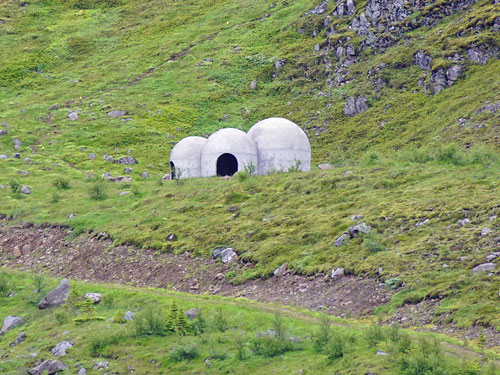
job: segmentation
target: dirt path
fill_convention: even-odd
[[[14,224],[8,220],[0,218],[0,267],[7,267],[24,271],[31,271],[84,281],[131,285],[141,287],[154,287],[194,294],[210,294],[228,297],[244,297],[257,302],[260,309],[275,309],[264,304],[271,302],[282,306],[286,305],[293,308],[285,308],[288,314],[310,319],[314,317],[293,307],[305,308],[338,316],[358,318],[368,316],[379,306],[388,302],[393,293],[375,279],[345,276],[334,279],[324,275],[310,277],[290,274],[265,280],[252,280],[242,285],[233,285],[226,281],[226,274],[230,272],[240,272],[252,267],[252,264],[236,263],[224,265],[218,260],[193,257],[188,253],[177,255],[149,250],[140,250],[131,246],[113,246],[113,242],[105,233],[84,234],[73,240],[68,239],[69,228],[51,225],[36,225],[25,223]],[[418,330],[437,332],[463,339],[474,340],[480,332],[485,333],[490,347],[500,346],[500,334],[492,329],[486,330],[473,327],[466,330],[458,330],[455,326],[443,325],[427,329],[434,316],[433,311],[438,306],[436,301],[425,301],[418,305],[403,306],[386,323],[396,322],[403,327],[419,327]],[[453,347],[447,342],[448,349],[460,352],[464,349],[459,346]]]

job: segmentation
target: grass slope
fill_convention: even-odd
[[[421,367],[440,374],[496,374],[495,362],[498,358],[495,353],[472,347],[462,348],[451,342],[440,342],[441,337],[383,328],[376,325],[364,325],[337,320],[329,320],[329,329],[324,316],[317,314],[250,302],[243,299],[235,300],[204,296],[194,296],[151,289],[141,289],[71,282],[72,289],[78,300],[86,292],[103,292],[103,300],[94,310],[102,320],[89,320],[78,323],[73,320],[85,316],[81,310],[62,307],[39,311],[35,304],[47,290],[57,285],[56,280],[35,278],[27,273],[0,273],[1,286],[7,285],[2,291],[7,290],[14,293],[12,297],[1,296],[0,317],[10,314],[22,316],[27,322],[0,337],[0,371],[4,374],[23,374],[41,359],[56,359],[49,351],[62,340],[74,341],[74,347],[67,350],[67,355],[58,358],[70,367],[63,374],[73,373],[75,364],[86,367],[90,374],[101,372],[91,368],[99,362],[108,362],[110,371],[122,373],[159,374],[191,374],[236,373],[260,374],[265,371],[280,374],[298,373],[327,374],[338,371],[347,374],[357,374],[370,372],[389,374],[420,374]],[[201,309],[204,321],[201,333],[176,334],[163,332],[159,328],[166,322],[173,303],[183,312],[190,308]],[[256,334],[269,329],[282,333],[284,339],[257,338]],[[279,354],[274,352],[291,335],[300,341],[290,346],[290,350]],[[128,310],[135,314],[134,321],[116,323],[110,320]],[[8,346],[22,330],[26,333],[26,340],[13,347]],[[154,330],[145,329],[141,322],[156,322]],[[39,293],[32,291],[41,286],[43,290]],[[377,351],[384,351],[387,355],[376,355]],[[487,372],[480,372],[482,364]]]

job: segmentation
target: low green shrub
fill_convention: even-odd
[[[69,320],[69,314],[64,310],[56,310],[54,313],[54,317],[58,324],[61,325],[66,324]]]
[[[91,200],[103,200],[107,199],[108,196],[106,187],[105,182],[101,180],[96,180],[98,181],[93,182],[88,189],[88,194]]]
[[[9,184],[13,193],[19,193],[21,189],[21,184],[14,180],[13,180],[9,182]]]
[[[112,321],[115,323],[119,324],[123,324],[127,322],[124,318],[124,313],[122,310],[118,310],[114,316],[113,315]]]
[[[193,360],[199,357],[200,355],[198,347],[195,343],[189,342],[191,343],[182,343],[175,346],[171,348],[169,355],[169,359],[174,362],[188,361]]]
[[[69,189],[70,188],[70,184],[68,180],[61,177],[57,177],[54,181],[53,184],[56,189],[61,190]]]
[[[112,335],[108,336],[104,335],[99,335],[93,336],[89,345],[89,352],[92,357],[98,357],[100,356],[104,357],[108,357],[107,349],[111,346],[115,345],[123,341],[127,336],[121,333]]]
[[[382,327],[378,325],[371,325],[365,332],[365,338],[367,342],[369,347],[374,347],[378,345],[378,344],[386,339],[386,336],[384,331]]]
[[[134,331],[136,336],[164,336],[167,331],[166,323],[165,314],[162,308],[155,303],[150,303],[140,312],[136,315],[133,321],[134,323]]]
[[[7,297],[10,291],[10,285],[9,283],[6,275],[2,273],[0,273],[0,297],[4,298]]]

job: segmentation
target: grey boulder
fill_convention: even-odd
[[[0,331],[0,335],[3,335],[9,330],[24,323],[24,319],[20,317],[14,316],[10,316],[9,314],[4,320],[2,327]]]
[[[343,268],[337,268],[331,271],[330,277],[335,279],[336,278],[344,275],[345,273],[345,269]]]
[[[113,118],[117,118],[125,116],[127,113],[126,111],[122,110],[112,110],[107,113],[108,116]]]
[[[201,313],[201,310],[195,308],[191,308],[186,312],[186,316],[187,316],[189,320],[193,320],[197,318]]]
[[[350,238],[350,235],[347,233],[343,233],[334,241],[334,245],[335,247],[339,247],[343,245],[345,241],[346,240]]]
[[[129,321],[130,321],[134,319],[134,313],[130,311],[129,311],[125,312],[125,313],[123,317],[124,320]]]
[[[23,331],[24,332],[20,332],[15,341],[10,344],[10,347],[13,347],[19,344],[25,340],[26,338],[25,332]]]
[[[351,97],[347,99],[344,110],[344,115],[350,117],[352,117],[360,113],[364,112],[369,109],[368,108],[367,99],[363,96],[360,96],[356,97]]]
[[[235,249],[231,248],[220,247],[215,249],[214,249],[212,253],[213,258],[220,258],[223,263],[229,263],[238,258],[237,253],[233,250]]]
[[[63,304],[71,291],[69,283],[67,279],[63,279],[60,283],[59,286],[50,292],[42,299],[38,305],[38,309],[45,309]]]
[[[349,229],[349,234],[351,237],[352,238],[359,236],[361,234],[366,234],[370,232],[371,229],[372,228],[364,223],[362,223],[353,226],[350,228]]]
[[[494,271],[496,267],[497,266],[493,263],[484,263],[473,268],[472,270],[472,274],[475,275],[479,273],[490,272]]]
[[[94,304],[98,304],[101,300],[102,298],[102,294],[100,293],[86,293],[84,297],[85,299],[89,299],[93,301]]]
[[[39,363],[33,368],[32,369],[27,371],[29,375],[43,375],[46,371],[48,375],[52,375],[69,368],[59,360],[46,360],[44,361]]]
[[[52,347],[51,353],[55,355],[57,357],[63,356],[67,354],[66,351],[74,346],[74,344],[73,342],[63,341],[59,343],[53,348]]]
[[[126,156],[121,158],[117,161],[119,164],[131,165],[132,164],[138,164],[138,162],[134,157],[130,156]]]
[[[274,276],[281,277],[286,275],[289,271],[286,263],[283,264],[273,272]]]
[[[24,185],[21,185],[20,189],[20,193],[28,195],[31,194],[31,189],[28,187]]]

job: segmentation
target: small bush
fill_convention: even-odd
[[[9,182],[9,184],[13,193],[19,193],[21,188],[21,184],[20,184],[16,181],[13,180]]]
[[[499,158],[497,153],[492,149],[486,146],[478,145],[471,148],[469,152],[469,162],[472,164],[481,164],[486,167],[490,166],[498,162]]]
[[[247,171],[240,171],[235,174],[236,177],[239,182],[243,182],[248,179],[249,175]]]
[[[365,338],[368,343],[369,348],[370,347],[374,347],[378,345],[378,343],[379,343],[385,340],[385,335],[383,330],[381,326],[376,325],[372,325],[366,330],[365,334]]]
[[[88,194],[91,200],[104,200],[108,197],[105,183],[101,180],[98,180],[91,184],[91,185],[88,189]]]
[[[199,357],[199,351],[197,346],[193,343],[184,343],[186,344],[181,344],[174,346],[171,350],[169,355],[169,359],[174,362],[188,361],[193,360]]]
[[[465,155],[458,147],[454,142],[450,144],[446,145],[439,144],[434,152],[435,156],[434,157],[436,161],[456,165],[463,165],[466,163],[466,159]]]
[[[120,324],[124,324],[127,322],[124,318],[124,313],[122,310],[118,310],[114,316],[113,315],[112,321],[115,323]]]
[[[301,171],[301,167],[302,163],[300,160],[296,160],[295,163],[295,165],[288,168],[288,172],[290,173],[294,173],[299,172]]]
[[[164,336],[166,333],[165,315],[163,309],[159,306],[155,304],[148,304],[144,309],[144,310],[137,314],[133,321],[134,325],[135,335],[138,336],[146,336],[150,335],[157,336]]]
[[[218,331],[223,332],[227,330],[228,329],[228,325],[226,317],[224,312],[222,308],[218,307],[214,316],[212,324],[214,329]]]
[[[256,167],[251,161],[250,163],[245,165],[244,170],[249,177],[254,176],[255,176],[256,172]]]
[[[106,349],[110,346],[115,345],[124,340],[126,336],[122,334],[117,334],[110,336],[98,335],[92,337],[89,347],[89,352],[92,357],[96,357],[100,356],[107,357],[107,351]]]
[[[319,330],[313,335],[313,345],[316,352],[323,353],[330,342],[333,333],[331,327],[331,322],[329,318],[323,315],[320,322]]]
[[[54,180],[53,184],[56,189],[61,190],[69,189],[70,187],[69,181],[61,177],[59,177]]]
[[[5,274],[1,273],[0,274],[0,297],[3,298],[7,297],[10,291],[10,287],[9,283]]]
[[[349,349],[349,340],[345,337],[341,335],[336,335],[332,337],[328,344],[324,349],[324,352],[327,356],[327,360],[331,361],[342,358],[346,355]]]
[[[74,319],[75,322],[80,323],[88,322],[89,321],[104,320],[104,318],[98,315],[96,309],[92,300],[90,299],[85,299],[85,300],[78,302],[77,305],[81,312],[81,314]]]
[[[54,317],[58,324],[61,325],[66,324],[69,320],[69,316],[67,312],[63,310],[56,310],[54,313]]]
[[[246,356],[247,352],[246,351],[246,347],[247,343],[246,342],[246,338],[243,332],[239,333],[237,333],[234,340],[236,353],[238,360],[243,361]]]
[[[380,159],[380,154],[377,152],[371,151],[373,152],[369,152],[363,155],[360,161],[361,161],[361,164],[366,166],[370,166],[374,165],[378,163]]]
[[[419,344],[418,347],[404,355],[399,360],[399,372],[406,375],[443,375],[449,374],[447,363],[444,359],[440,344],[437,340],[433,341],[423,339]]]
[[[252,341],[250,346],[252,350],[255,354],[260,355],[267,357],[273,357],[291,351],[297,350],[298,348],[296,344],[287,338],[283,339],[279,339],[275,336],[269,335],[256,338]]]
[[[57,192],[53,192],[51,202],[54,203],[58,203],[60,201],[60,197],[58,193],[57,195]]]
[[[399,152],[398,157],[400,160],[415,163],[425,163],[429,162],[433,160],[433,156],[431,151],[426,147],[421,147],[419,148],[413,147],[406,150]]]
[[[371,253],[375,253],[386,250],[382,243],[379,236],[373,231],[370,232],[363,236],[363,245],[368,252]]]

